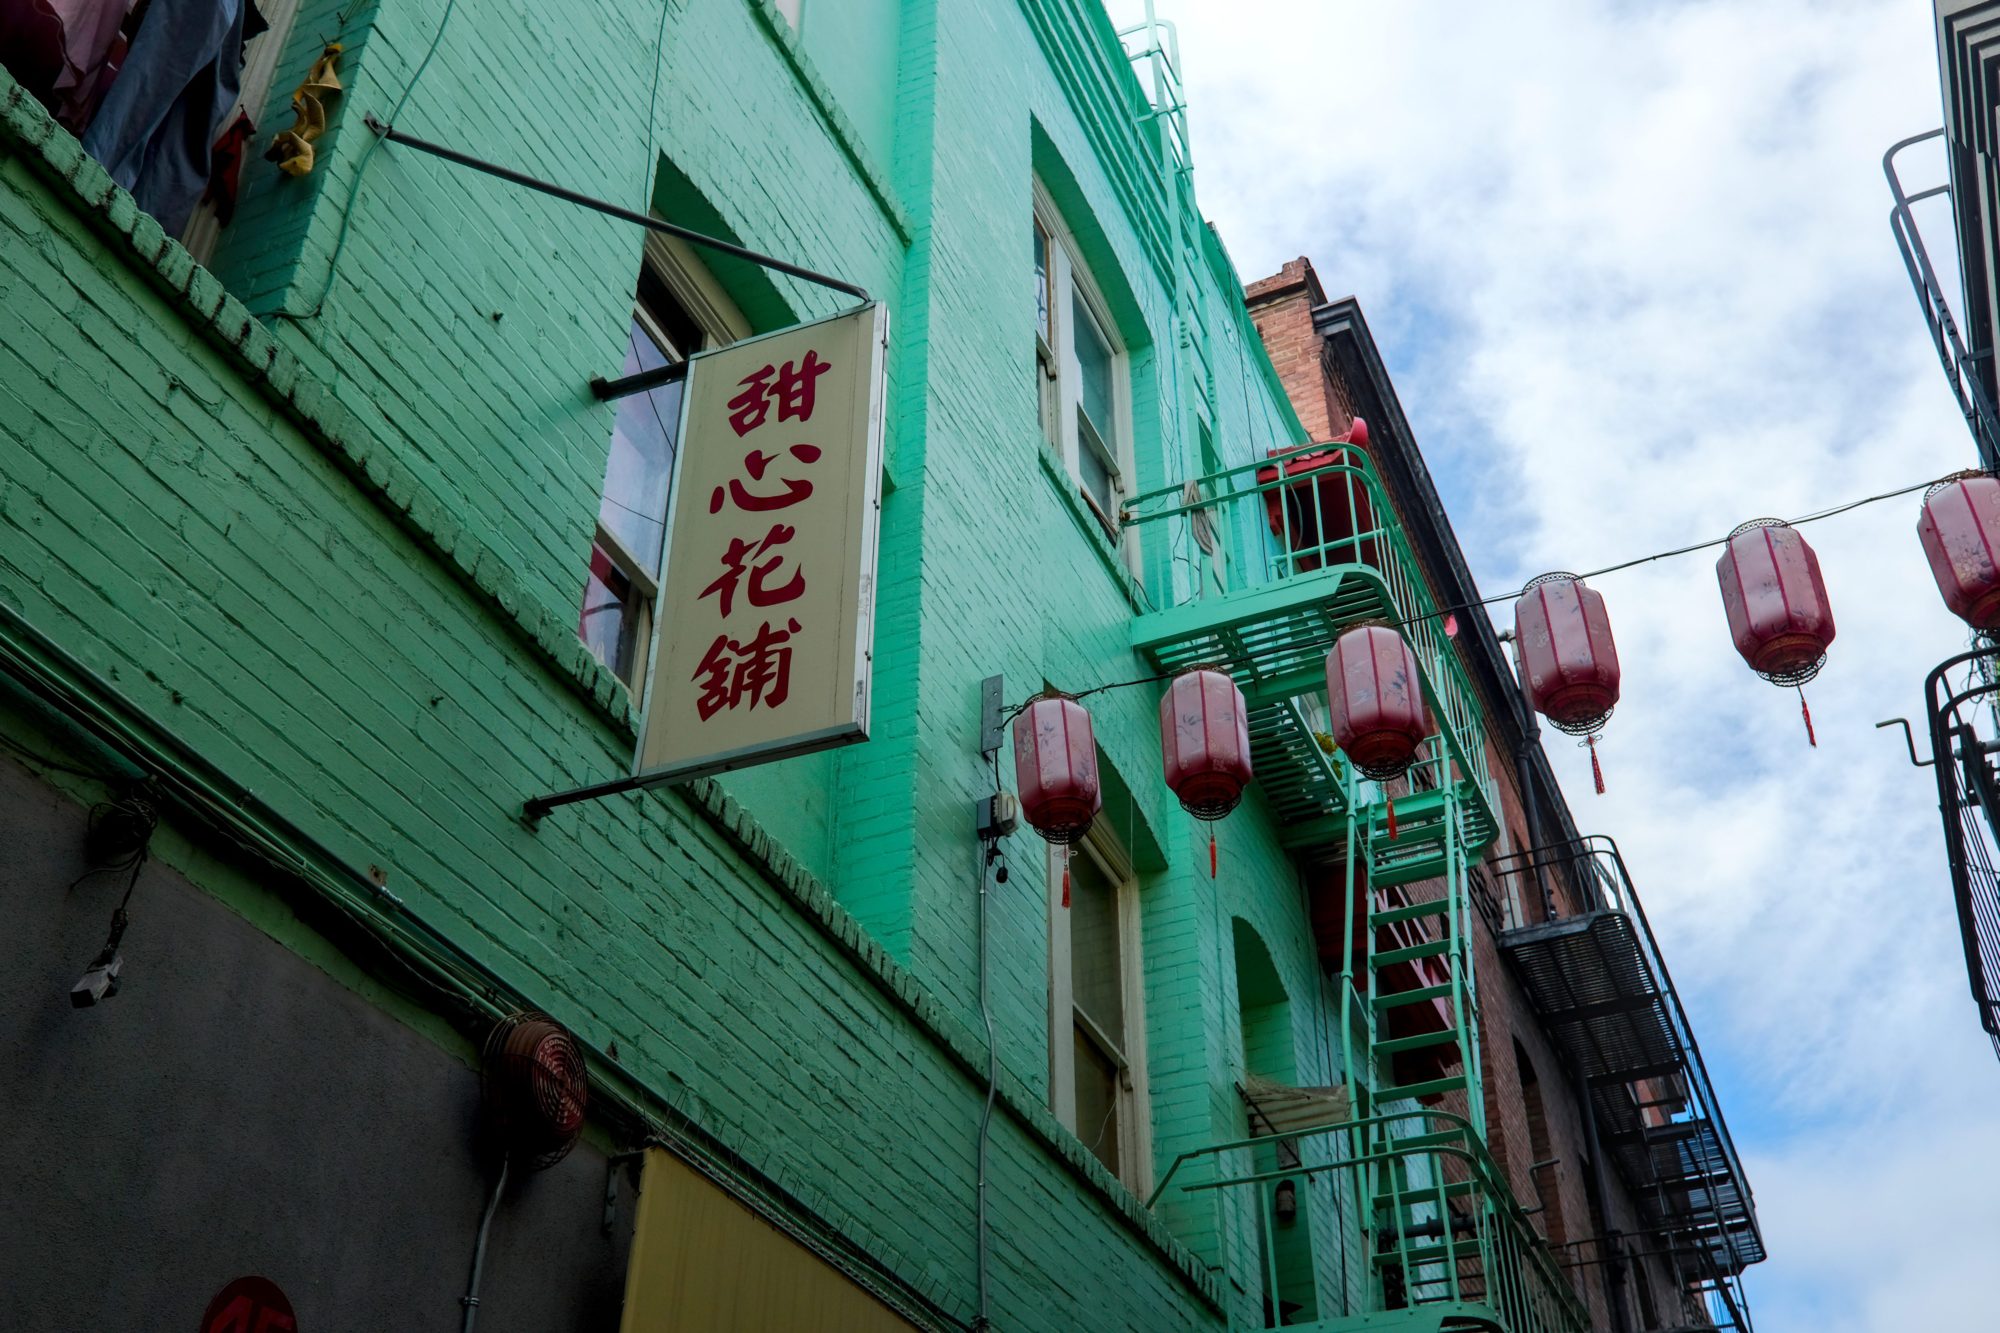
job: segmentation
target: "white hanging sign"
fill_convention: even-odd
[[[651,780],[686,779],[867,739],[883,434],[884,365],[889,322],[884,305],[872,303],[847,314],[740,342],[691,358],[684,392],[664,569],[633,776]]]

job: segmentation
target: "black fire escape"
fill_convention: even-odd
[[[1989,643],[1941,663],[1925,681],[1932,758],[1911,761],[1934,768],[1954,899],[1971,992],[1984,1029],[2000,1055],[2000,875],[1995,875],[2000,843],[2000,774],[1993,757],[2000,749],[2000,647]]]
[[[1883,157],[1893,203],[1889,221],[1951,391],[1967,423],[1981,468],[2000,470],[2000,410],[1996,409],[1995,331],[2000,322],[2000,0],[1933,0],[1945,124],[1941,128],[1898,141]],[[2000,831],[2000,781],[1992,757],[2000,743],[1995,698],[2000,648],[1983,635],[1972,650],[1947,660],[1930,673],[1925,688],[1932,758],[1920,761],[1911,745],[1911,762],[1934,768],[1952,886],[1971,990],[1983,1026],[2000,1054],[2000,887],[1995,870]],[[1948,294],[1931,260],[1915,207],[1935,198],[1948,210],[1960,291]],[[1897,169],[1900,154],[1934,140],[1942,150],[1943,183],[1907,192]]]
[[[1624,1256],[1661,1258],[1675,1277],[1683,1308],[1648,1322],[1653,1329],[1750,1329],[1739,1276],[1766,1255],[1747,1181],[1692,1032],[1614,841],[1592,836],[1491,861],[1497,893],[1485,902],[1502,948],[1548,1032],[1566,1057],[1589,1099],[1599,1144],[1638,1202],[1642,1230],[1615,1239]]]

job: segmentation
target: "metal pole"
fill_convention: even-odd
[[[643,392],[685,379],[691,363],[683,359],[661,367],[635,373],[612,381],[600,376],[592,377],[588,383],[593,395],[600,400],[612,400]]]
[[[771,270],[854,296],[864,304],[873,300],[864,288],[792,263],[548,182],[436,143],[401,132],[371,115],[364,117],[364,124],[380,137],[576,205],[687,241]]]
[[[498,1177],[484,1211],[477,1235],[467,1293],[461,1298],[462,1312],[461,1333],[473,1333],[480,1303],[479,1295],[490,1228],[508,1178],[509,1160],[503,1155]]]
[[[683,774],[627,777],[581,787],[530,799],[522,805],[522,816],[530,821],[538,821],[556,807],[688,779]]]
[[[1529,749],[1539,743],[1539,730],[1532,705],[1528,697],[1525,675],[1521,665],[1521,650],[1511,630],[1502,630],[1495,636],[1510,647],[1516,687],[1514,706],[1518,711],[1523,738],[1515,753],[1516,772],[1526,815],[1529,847],[1524,849],[1544,906],[1544,920],[1553,920],[1556,916],[1554,901],[1537,848],[1545,834],[1540,827],[1539,806],[1534,793],[1532,766],[1529,761]]]

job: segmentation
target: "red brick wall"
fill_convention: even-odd
[[[1245,293],[1249,311],[1293,406],[1314,441],[1327,440],[1344,434],[1353,415],[1342,385],[1322,369],[1320,340],[1313,331],[1311,310],[1326,300],[1310,262],[1302,257],[1289,262],[1279,273],[1250,284]]]

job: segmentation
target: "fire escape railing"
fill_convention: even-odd
[[[1932,756],[1954,896],[1971,990],[1982,1025],[2000,1055],[2000,875],[1996,875],[1996,846],[2000,846],[2000,777],[1992,757],[2000,748],[2000,739],[1982,740],[1975,723],[1983,709],[1989,731],[2000,733],[2000,646],[1988,644],[1947,660],[1930,673],[1926,682]],[[1954,689],[1950,677],[1961,672],[1965,685]]]
[[[1272,1141],[1260,1135],[1178,1154],[1147,1203],[1154,1208],[1171,1187],[1186,1193],[1254,1190],[1266,1236],[1278,1227],[1277,1191],[1288,1182],[1309,1185],[1324,1176],[1337,1183],[1333,1191],[1373,1200],[1373,1220],[1357,1263],[1370,1269],[1365,1308],[1342,1312],[1351,1315],[1426,1308],[1443,1320],[1436,1328],[1501,1328],[1507,1333],[1585,1333],[1590,1318],[1467,1119],[1445,1111],[1413,1110],[1330,1124],[1286,1135],[1292,1164],[1257,1170],[1252,1154]],[[1343,1234],[1320,1239],[1321,1245],[1344,1246]]]
[[[1468,784],[1467,814],[1473,846],[1486,846],[1497,828],[1494,786],[1487,766],[1484,717],[1441,615],[1373,463],[1359,447],[1335,441],[1272,451],[1266,458],[1132,496],[1123,504],[1122,519],[1147,535],[1147,590],[1153,605],[1166,609],[1142,619],[1174,625],[1231,607],[1256,624],[1225,623],[1216,633],[1190,633],[1184,644],[1154,654],[1170,667],[1175,650],[1234,668],[1254,707],[1265,695],[1294,694],[1324,698],[1324,653],[1340,630],[1367,619],[1393,622],[1418,656],[1439,733],[1424,745],[1411,779],[1420,788]],[[1301,618],[1301,599],[1317,605]]]
[[[1968,350],[1950,308],[1949,299],[1937,276],[1910,206],[1935,197],[1952,197],[1952,186],[1948,183],[1910,194],[1905,192],[1894,162],[1899,153],[1917,144],[1945,137],[1942,128],[1897,141],[1883,156],[1883,167],[1894,202],[1889,222],[1949,385],[1974,438],[1983,467],[2000,469],[2000,411],[1996,411],[1991,391],[1979,373],[1980,357],[1991,359],[1992,349]]]
[[[1709,1309],[1716,1326],[1748,1330],[1748,1313],[1739,1278],[1744,1268],[1766,1257],[1749,1183],[1724,1121],[1697,1042],[1615,842],[1591,836],[1494,859],[1489,865],[1495,884],[1481,884],[1473,895],[1493,920],[1511,900],[1528,922],[1499,931],[1499,944],[1550,1032],[1580,1073],[1608,1155],[1633,1192],[1648,1230],[1636,1238],[1641,1249],[1667,1256],[1681,1286]]]

